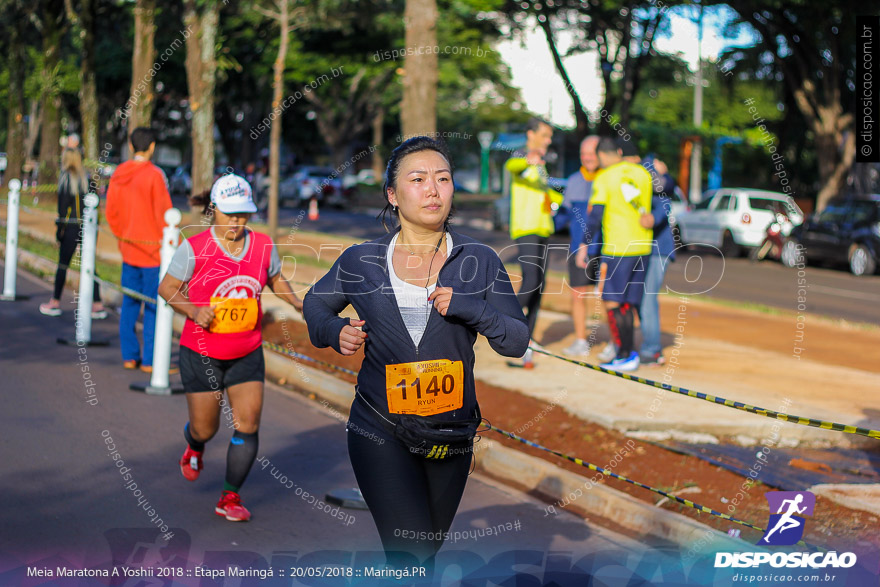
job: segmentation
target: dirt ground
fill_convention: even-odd
[[[615,472],[632,479],[641,481],[668,492],[689,489],[681,497],[759,526],[766,523],[766,501],[763,494],[768,488],[759,483],[749,489],[744,500],[731,513],[722,497],[730,501],[747,479],[697,458],[674,453],[651,444],[634,440],[636,447],[634,453],[626,456]],[[630,440],[621,433],[579,420],[561,409],[527,396],[478,381],[477,390],[484,416],[496,427],[513,431],[527,426],[523,435],[540,444],[605,467],[623,444]],[[880,519],[868,513],[843,507],[817,496],[817,506],[804,539],[809,543],[828,548],[852,548],[855,543],[880,547]],[[351,357],[341,356],[331,349],[316,349],[310,344],[305,324],[290,320],[284,328],[289,338],[285,339],[280,322],[268,324],[264,329],[264,339],[279,343],[292,344],[296,351],[356,371],[363,358],[362,351]],[[742,539],[756,543],[761,535],[756,531],[667,500],[661,507],[682,513],[722,531],[732,528],[742,529]],[[486,432],[484,437],[544,459],[591,478],[594,472],[539,450],[531,448],[493,432]],[[614,479],[602,479],[600,482],[655,505],[663,496]],[[355,377],[324,369],[346,381],[354,383]],[[535,423],[535,414],[546,414]]]

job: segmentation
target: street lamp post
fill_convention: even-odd
[[[702,49],[703,27],[703,6],[701,1],[699,7],[698,34],[698,56],[694,88],[694,101],[693,114],[694,126],[699,130],[702,126],[703,79],[702,72]],[[695,202],[701,200],[701,165],[702,143],[698,137],[694,143],[691,160],[689,199]]]

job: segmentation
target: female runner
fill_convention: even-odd
[[[194,482],[202,471],[205,445],[218,431],[221,412],[230,413],[222,394],[225,388],[233,415],[232,424],[235,430],[228,446],[225,482],[215,513],[231,521],[248,521],[252,515],[241,503],[239,492],[255,459],[258,448],[258,432],[263,401],[264,364],[261,333],[262,311],[260,300],[262,290],[267,285],[282,299],[301,311],[302,303],[281,275],[281,262],[270,237],[246,228],[246,222],[256,209],[250,185],[241,177],[230,174],[217,179],[210,193],[210,202],[193,202],[206,205],[205,213],[213,212],[213,226],[184,241],[177,250],[158,291],[173,309],[187,317],[180,343],[180,369],[188,404],[189,420],[184,429],[187,446],[179,463],[183,477]]]
[[[324,277],[305,295],[304,312],[312,343],[319,348],[330,346],[343,355],[351,355],[364,345],[364,357],[347,428],[349,455],[358,484],[378,529],[390,565],[405,565],[409,553],[428,566],[444,541],[462,497],[471,464],[473,435],[480,418],[474,383],[474,344],[479,333],[485,336],[493,349],[504,356],[522,357],[529,343],[528,326],[500,259],[492,249],[448,228],[453,196],[452,163],[444,144],[427,137],[414,137],[395,149],[387,165],[385,186],[386,210],[399,220],[399,229],[375,240],[348,248]],[[358,313],[357,321],[339,317],[339,313],[350,303]]]

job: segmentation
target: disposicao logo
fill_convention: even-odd
[[[809,492],[774,491],[765,494],[771,512],[777,512],[770,514],[767,530],[757,544],[762,545],[774,545],[778,546],[793,545],[800,541],[804,533],[805,521],[804,515],[812,517],[815,505],[815,495]]]
[[[804,534],[806,519],[802,516],[812,516],[815,505],[815,496],[810,492],[775,491],[764,493],[769,505],[770,514],[767,529],[757,544],[763,546],[785,546],[797,544]],[[775,568],[785,567],[790,568],[806,567],[815,568],[849,568],[857,563],[857,555],[851,552],[839,553],[831,551],[809,553],[801,552],[779,553],[761,552],[743,552],[737,553],[717,552],[714,563],[714,567],[754,568],[766,563]]]

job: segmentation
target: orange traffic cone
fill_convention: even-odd
[[[308,218],[311,222],[319,219],[319,212],[318,207],[317,198],[312,198],[310,201],[308,211]]]

